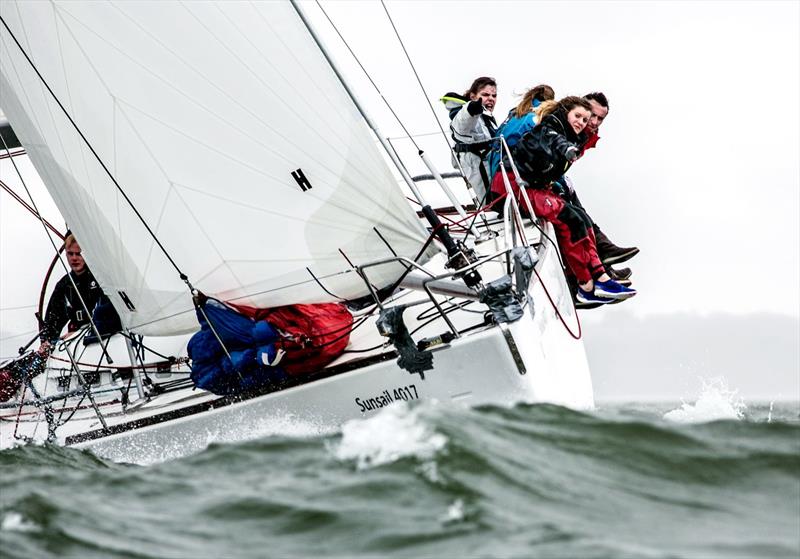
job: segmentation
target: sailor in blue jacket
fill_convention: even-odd
[[[523,135],[535,127],[537,123],[537,118],[534,110],[544,101],[553,100],[555,96],[553,88],[545,84],[540,84],[528,90],[515,108],[510,111],[508,116],[498,129],[496,135],[503,136],[509,148],[512,149]],[[488,157],[489,165],[489,176],[494,177],[498,170],[501,157],[501,146],[497,142]],[[505,156],[503,162],[507,171],[511,169]]]

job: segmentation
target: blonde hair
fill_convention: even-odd
[[[536,100],[543,102],[554,99],[555,95],[552,87],[545,84],[540,84],[526,91],[521,100],[514,110],[514,116],[520,118],[533,111],[533,102]]]
[[[78,243],[77,242],[77,241],[72,233],[68,233],[64,240],[64,245],[67,249],[71,246]]]
[[[541,123],[544,118],[555,111],[558,107],[558,102],[554,100],[548,100],[541,103],[534,111],[536,115],[538,123]]]

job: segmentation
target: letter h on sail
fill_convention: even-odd
[[[302,190],[304,192],[312,188],[312,186],[304,174],[302,169],[298,168],[298,169],[292,172],[291,174],[298,184]]]

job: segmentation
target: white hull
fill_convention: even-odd
[[[475,406],[484,404],[509,405],[519,402],[549,402],[581,409],[593,407],[592,385],[582,341],[574,339],[565,328],[535,275],[529,287],[529,300],[519,321],[481,326],[483,312],[454,311],[448,316],[459,329],[471,326],[475,328],[446,345],[434,347],[434,369],[421,376],[398,368],[393,347],[387,346],[354,358],[339,358],[330,369],[333,374],[320,380],[243,400],[224,398],[188,388],[135,402],[123,412],[120,404],[108,400],[99,407],[107,426],[105,430],[92,407],[86,405],[56,431],[57,444],[87,448],[101,456],[119,461],[143,463],[167,460],[199,451],[212,442],[241,440],[278,432],[324,433],[337,428],[347,420],[366,417],[399,400],[434,400],[440,403]],[[548,292],[570,330],[578,331],[577,321],[556,252],[545,243],[536,268]],[[17,424],[10,410],[2,410],[5,421],[0,424],[0,441],[4,447],[15,442],[14,433],[42,441],[48,433],[42,412],[38,411]],[[363,347],[382,342],[373,324],[366,324],[352,334],[351,344]],[[444,323],[440,318],[415,333],[414,339],[443,333]],[[398,303],[420,298],[420,292],[407,290],[398,299]],[[405,318],[411,332],[417,319],[411,306]],[[45,393],[54,379],[36,379]],[[124,383],[118,380],[110,386],[118,391]],[[486,310],[485,306],[475,302],[475,310]],[[95,400],[104,403],[101,390]]]

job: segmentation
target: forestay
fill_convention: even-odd
[[[416,258],[428,236],[397,185],[355,107],[289,2],[3,2],[0,13],[9,30],[0,25],[0,102],[63,215],[78,238],[91,269],[113,301],[127,327],[145,334],[165,335],[197,329],[188,287],[109,177],[113,176],[176,264],[197,289],[219,298],[259,307],[360,297],[369,291],[350,266],[396,254]],[[377,288],[392,284],[403,269],[395,264],[370,270],[370,279]],[[15,43],[12,33],[86,139],[79,135]]]

